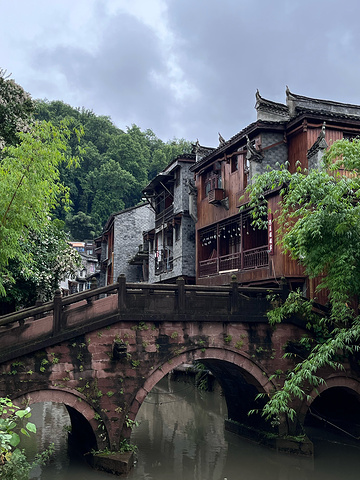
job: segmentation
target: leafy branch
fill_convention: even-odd
[[[284,254],[288,254],[303,266],[309,278],[317,278],[319,283],[314,294],[325,293],[328,299],[328,313],[321,316],[314,312],[314,299],[303,298],[300,292],[291,292],[283,304],[278,305],[278,301],[272,298],[275,308],[268,314],[270,323],[277,324],[296,314],[304,319],[311,333],[300,341],[308,347],[308,354],[298,362],[287,376],[281,389],[273,394],[262,413],[267,419],[279,417],[285,413],[291,419],[295,418],[294,399],[310,400],[309,392],[323,384],[324,380],[318,372],[325,367],[343,369],[343,363],[337,359],[355,354],[359,351],[360,323],[356,298],[360,295],[360,248],[360,175],[360,139],[351,142],[344,140],[335,142],[324,156],[322,168],[318,170],[289,172],[284,165],[278,170],[269,171],[257,177],[248,189],[254,227],[266,228],[267,210],[267,195],[276,189],[282,196],[275,216],[278,242]]]

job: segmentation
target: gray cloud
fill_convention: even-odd
[[[69,22],[69,13],[61,10],[61,3],[57,2],[59,22],[52,31],[48,20],[45,2],[36,22],[36,35],[31,36],[29,42],[23,42],[26,59],[18,60],[14,77],[35,97],[63,100],[74,105],[93,109],[95,113],[109,115],[120,128],[135,123],[143,129],[150,128],[165,141],[176,136],[193,140],[198,138],[202,144],[216,145],[218,130],[227,139],[255,119],[255,92],[258,87],[261,94],[269,99],[285,102],[285,85],[297,94],[360,104],[359,31],[357,21],[360,11],[360,4],[355,0],[344,1],[339,10],[338,0],[272,0],[196,0],[164,0],[167,8],[158,26],[145,25],[141,20],[123,12],[111,16],[106,9],[107,2],[92,2],[89,7],[89,21],[81,26],[72,39],[70,25],[61,22]],[[15,60],[20,55],[19,42],[9,46]],[[73,12],[72,22],[76,25],[76,16]],[[145,2],[144,9],[149,8],[149,4]]]
[[[150,112],[156,110],[164,99],[164,92],[160,92],[151,80],[151,71],[160,71],[164,68],[158,41],[153,33],[134,18],[127,15],[119,15],[109,20],[98,48],[93,52],[88,52],[76,46],[60,46],[50,49],[39,50],[33,55],[32,64],[45,73],[45,77],[51,76],[55,72],[59,72],[65,76],[68,87],[71,91],[79,93],[79,101],[86,107],[91,108],[104,114],[108,113],[115,119],[127,122],[144,120],[138,123],[151,122]]]

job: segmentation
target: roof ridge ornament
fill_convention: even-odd
[[[219,138],[219,146],[225,144],[226,142],[225,140],[220,133],[221,132],[218,132]]]
[[[260,94],[259,89],[257,89],[255,94],[256,100],[255,108],[257,112],[257,120],[265,121],[280,122],[284,122],[289,120],[289,113],[287,105],[282,103],[276,102],[263,98]]]
[[[198,139],[197,139],[195,144],[192,144],[192,153],[195,154],[196,162],[198,162],[211,153],[211,152],[216,149],[212,147],[207,147],[200,145],[200,143]]]

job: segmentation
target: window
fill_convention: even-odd
[[[208,196],[209,192],[217,188],[221,189],[222,187],[222,180],[221,173],[220,169],[215,171],[207,172],[205,175],[205,196]]]
[[[165,208],[165,194],[166,193],[162,192],[156,197],[156,213],[161,213]]]
[[[179,241],[180,239],[180,224],[176,223],[175,226],[175,241]]]
[[[233,173],[237,171],[238,169],[238,155],[233,155],[231,158],[231,173]]]
[[[175,185],[178,186],[179,186],[180,182],[180,168],[177,168],[174,173],[175,181]]]

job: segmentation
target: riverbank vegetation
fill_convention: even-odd
[[[267,212],[266,194],[280,187],[282,199],[277,215],[279,231],[278,237],[282,250],[300,263],[309,277],[321,280],[315,292],[325,291],[328,297],[327,312],[321,316],[313,314],[313,300],[304,297],[302,291],[291,292],[283,303],[269,313],[270,324],[275,325],[295,313],[305,319],[310,334],[301,339],[300,345],[304,353],[303,358],[294,354],[294,368],[287,374],[283,387],[273,395],[263,410],[263,415],[269,419],[276,419],[283,413],[294,419],[295,413],[292,402],[297,399],[306,399],[311,391],[324,382],[318,371],[323,367],[342,368],[342,362],[347,358],[354,359],[359,350],[360,320],[358,309],[358,300],[360,293],[360,201],[360,139],[344,140],[335,142],[324,155],[322,168],[318,170],[289,172],[285,166],[258,176],[248,189],[253,218],[253,225],[262,228],[267,228],[264,216]]]
[[[22,410],[14,404],[9,398],[0,398],[0,478],[4,480],[27,480],[31,471],[35,466],[44,464],[49,460],[54,448],[51,444],[47,450],[37,455],[33,461],[29,461],[24,450],[21,449],[21,436],[30,436],[36,433],[36,425],[29,421],[31,415],[31,410],[29,406]]]

